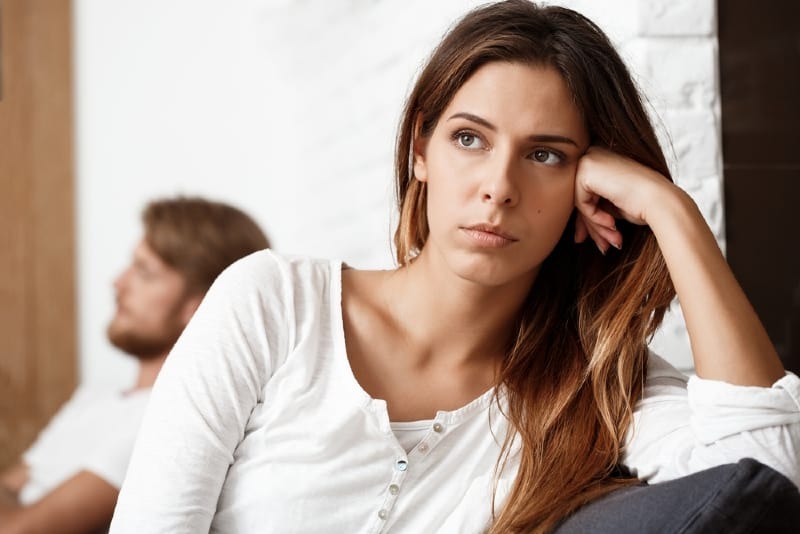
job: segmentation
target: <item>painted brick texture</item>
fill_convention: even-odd
[[[296,226],[299,234],[314,233],[322,226],[336,238],[348,238],[355,264],[383,264],[386,260],[389,230],[396,219],[390,217],[392,140],[402,102],[415,70],[456,15],[481,2],[448,0],[435,2],[378,0],[329,3],[320,0],[265,6],[265,34],[271,50],[282,44],[297,52],[286,57],[284,76],[295,84],[295,104],[304,111],[297,113],[296,132],[315,131],[319,149],[297,174],[304,203],[315,216]],[[647,99],[676,181],[694,197],[722,246],[724,242],[721,176],[720,130],[715,3],[711,0],[593,0],[555,2],[585,13],[607,31],[628,62]],[[689,370],[692,366],[688,340],[678,305],[674,305],[652,346],[682,369]],[[319,238],[330,243],[331,234]]]
[[[78,158],[79,268],[82,381],[123,382],[133,368],[123,357],[112,358],[103,333],[114,306],[109,287],[139,236],[138,209],[151,197],[182,192],[217,197],[244,207],[266,227],[277,250],[287,253],[340,258],[359,268],[392,267],[391,232],[396,221],[392,184],[394,139],[403,101],[422,62],[449,26],[460,15],[484,0],[247,0],[239,3],[216,0],[142,0],[133,6],[125,0],[76,0],[76,109]],[[606,30],[628,63],[649,103],[677,183],[691,193],[724,246],[715,1],[711,0],[564,0],[556,2],[583,12]],[[683,370],[692,367],[685,329],[676,305],[652,345]]]

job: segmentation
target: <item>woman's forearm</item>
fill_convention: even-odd
[[[658,241],[672,278],[685,319],[692,347],[696,372],[700,377],[742,385],[769,386],[784,375],[784,368],[763,326],[733,274],[721,252],[712,233],[692,199],[676,186],[671,186],[671,194],[665,195],[657,208],[648,213],[648,222]]]

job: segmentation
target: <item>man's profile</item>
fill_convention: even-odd
[[[137,376],[133,387],[123,392],[99,392],[80,387],[51,420],[18,462],[0,474],[0,534],[15,532],[92,532],[106,528],[110,521],[150,390],[165,359],[217,275],[237,259],[270,246],[266,236],[249,216],[232,206],[199,198],[178,197],[150,202],[143,212],[144,235],[135,248],[130,264],[115,280],[116,310],[106,332],[111,343],[137,360]]]

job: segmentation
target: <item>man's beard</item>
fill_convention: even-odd
[[[116,329],[113,319],[107,329],[107,336],[112,345],[126,353],[140,360],[148,360],[160,357],[168,353],[182,332],[184,327],[172,322],[157,334],[143,335],[134,331]]]

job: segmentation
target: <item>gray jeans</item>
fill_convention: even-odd
[[[584,506],[563,521],[554,532],[558,534],[599,533],[619,534],[676,533],[688,534],[703,533],[749,533],[800,534],[800,491],[791,481],[776,471],[752,459],[744,459],[735,464],[726,464],[671,481],[652,485],[643,484],[618,490]]]

